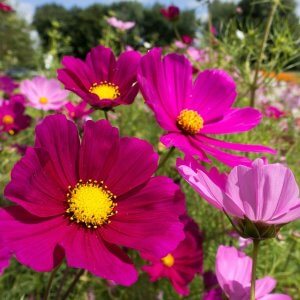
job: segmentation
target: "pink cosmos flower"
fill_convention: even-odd
[[[30,124],[31,118],[27,115],[24,114],[25,110],[25,108],[23,104],[17,101],[1,101],[0,104],[0,133],[5,132],[6,132],[12,135],[17,133],[22,130],[26,129]]]
[[[143,258],[150,261],[152,265],[144,266],[143,269],[151,276],[151,281],[155,281],[161,278],[168,278],[171,282],[176,292],[182,295],[189,295],[189,290],[188,285],[193,279],[196,274],[202,273],[203,258],[202,245],[202,236],[196,223],[191,218],[184,216],[180,218],[184,223],[185,239],[180,243],[176,249],[162,258],[155,256],[141,253]]]
[[[226,149],[244,151],[276,153],[272,149],[259,145],[249,145],[227,142],[212,138],[207,134],[232,134],[247,131],[255,127],[261,121],[261,112],[252,108],[231,108],[236,97],[236,87],[234,81],[226,72],[219,70],[206,70],[198,75],[194,85],[192,79],[192,67],[190,63],[184,56],[176,54],[170,54],[161,59],[161,49],[155,48],[143,57],[138,72],[138,80],[147,105],[152,109],[159,124],[167,133],[161,137],[161,142],[167,147],[175,146],[186,154],[192,156],[197,156],[201,160],[211,162],[206,155],[210,155],[231,167],[240,164],[251,165],[251,159],[231,154],[218,149]]]
[[[11,181],[5,188],[5,197],[18,205],[0,210],[0,233],[6,245],[15,255],[19,262],[39,272],[50,271],[58,265],[65,256],[68,266],[85,269],[96,275],[123,285],[130,285],[136,281],[137,273],[132,263],[120,246],[131,248],[156,256],[162,257],[173,251],[184,237],[183,226],[179,219],[185,208],[184,197],[178,186],[166,177],[152,177],[157,168],[158,156],[148,142],[135,138],[120,138],[118,130],[103,119],[97,122],[89,121],[85,122],[83,136],[80,142],[76,126],[63,115],[53,115],[45,118],[36,128],[36,140],[33,148],[28,148],[25,155],[13,168]]]
[[[0,91],[2,91],[8,95],[9,97],[18,86],[18,84],[14,82],[14,81],[11,77],[7,76],[0,76]]]
[[[13,10],[13,8],[9,5],[5,4],[4,2],[0,2],[0,11],[8,12],[12,12]]]
[[[122,30],[120,31],[125,31],[130,29],[134,27],[135,26],[135,22],[131,21],[125,22],[116,18],[117,17],[109,17],[111,18],[107,18],[107,23],[116,28]]]
[[[131,104],[138,92],[139,88],[136,82],[136,74],[141,55],[135,51],[126,51],[121,54],[117,61],[111,49],[101,46],[97,46],[90,51],[87,56],[85,62],[79,59],[69,56],[65,56],[61,62],[66,68],[58,70],[58,78],[65,86],[65,88],[75,93],[80,97],[91,105],[98,108],[107,109],[122,104]]]
[[[274,235],[277,233],[279,227],[300,217],[300,207],[299,190],[292,171],[285,166],[280,164],[264,164],[263,159],[257,159],[253,162],[251,167],[241,165],[233,168],[228,176],[225,185],[220,184],[217,177],[202,171],[200,167],[196,168],[196,162],[190,163],[188,159],[184,161],[178,160],[177,168],[179,172],[188,183],[210,204],[216,208],[223,211],[237,219],[237,225],[242,231],[243,225],[249,229],[248,220],[252,221],[259,233],[264,232],[266,236],[271,233],[266,229],[275,230]],[[264,238],[264,235],[255,238]],[[253,237],[251,236],[242,236],[245,237]]]
[[[194,39],[190,36],[188,35],[184,35],[181,37],[183,42],[184,43],[188,45],[192,44],[193,40]]]
[[[69,101],[65,106],[65,107],[67,110],[67,111],[69,118],[74,119],[72,120],[80,119],[91,114],[93,110],[91,109],[86,109],[87,103],[84,101],[79,102],[81,103],[75,104]]]
[[[172,21],[177,21],[179,17],[180,11],[180,10],[177,6],[171,5],[170,7],[164,8],[160,10],[161,13],[167,20]]]
[[[278,119],[284,116],[285,114],[286,113],[275,106],[271,105],[265,105],[264,110],[264,112],[265,116],[271,118]]]
[[[252,259],[233,247],[221,246],[218,249],[216,260],[216,274],[219,284],[226,295],[231,300],[250,300],[250,290]],[[270,294],[276,285],[276,280],[268,276],[261,279],[256,280],[255,296],[256,300],[292,300],[290,296],[282,294]]]
[[[26,96],[28,100],[28,104],[34,108],[46,111],[51,110],[58,110],[64,106],[67,102],[67,98],[69,93],[61,88],[60,83],[55,79],[48,79],[42,76],[38,76],[30,80],[28,79],[21,82],[20,88],[21,92]]]

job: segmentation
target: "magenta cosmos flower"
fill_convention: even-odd
[[[30,80],[25,80],[21,83],[20,88],[21,92],[26,96],[29,102],[29,105],[37,109],[42,110],[58,110],[66,104],[68,95],[69,93],[61,88],[60,83],[55,79],[48,79],[42,76],[38,76]]]
[[[1,235],[6,245],[15,255],[18,261],[36,271],[49,271],[56,267],[66,257],[67,264],[72,267],[85,269],[96,275],[123,285],[130,285],[136,281],[137,273],[132,263],[119,246],[131,248],[161,257],[173,250],[184,237],[183,226],[178,216],[184,212],[184,198],[178,186],[166,177],[151,177],[156,170],[158,158],[151,145],[144,141],[136,138],[120,138],[118,130],[104,120],[96,122],[87,121],[84,126],[84,131],[81,143],[75,124],[62,115],[54,115],[45,118],[43,122],[36,127],[35,147],[27,149],[25,156],[16,164],[12,172],[12,178],[5,190],[5,197],[19,205],[3,209],[0,214]]]
[[[192,67],[190,63],[184,56],[176,54],[170,54],[161,59],[161,49],[156,48],[152,50],[142,58],[138,74],[138,79],[145,101],[154,112],[159,125],[167,132],[160,140],[167,147],[175,146],[189,156],[197,156],[202,160],[209,161],[207,155],[210,155],[230,166],[241,164],[251,165],[250,159],[225,152],[219,149],[228,149],[232,150],[275,153],[272,149],[258,145],[247,145],[221,141],[207,135],[214,134],[230,134],[248,131],[257,125],[261,119],[261,112],[252,108],[231,108],[236,97],[236,87],[234,81],[226,72],[219,70],[207,70],[199,74],[193,85],[192,78]]]
[[[112,26],[116,28],[122,30],[120,31],[125,31],[130,29],[134,27],[135,26],[135,22],[131,21],[125,22],[116,18],[117,17],[109,17],[111,18],[107,18],[107,23]]]
[[[18,84],[14,82],[14,81],[11,77],[7,76],[0,76],[0,91],[2,90],[4,93],[10,96],[13,92],[18,86]]]
[[[233,247],[221,246],[218,249],[216,260],[216,275],[220,286],[227,297],[231,300],[249,300],[250,298],[251,275],[252,259]],[[255,291],[256,300],[291,300],[291,296],[280,294],[270,294],[276,285],[276,280],[268,276],[261,279],[256,280]]]
[[[178,20],[180,13],[180,9],[176,6],[172,5],[166,8],[162,8],[160,11],[163,16],[168,20],[170,21],[174,21]]]
[[[82,118],[87,116],[93,112],[93,110],[92,109],[88,109],[86,108],[87,104],[85,101],[81,101],[80,103],[75,104],[71,102],[68,102],[65,106],[67,113],[69,117],[70,118],[74,120],[82,119]]]
[[[30,124],[31,118],[27,115],[24,114],[25,110],[25,108],[23,104],[17,101],[13,101],[5,100],[4,101],[0,101],[0,133],[2,132],[6,132],[12,135],[22,130],[27,128]]]
[[[223,211],[237,219],[236,226],[240,229],[239,233],[243,232],[243,237],[262,238],[274,236],[282,225],[297,219],[300,217],[300,207],[299,190],[292,171],[283,165],[279,164],[264,164],[263,159],[257,159],[253,162],[251,167],[243,166],[234,167],[231,171],[226,181],[222,183],[218,175],[213,175],[203,171],[195,162],[178,160],[177,168],[179,172],[188,183],[209,203],[216,208]],[[254,235],[258,230],[259,236],[248,236],[244,230],[251,231]],[[248,221],[251,221],[251,225]]]
[[[87,56],[85,61],[69,56],[65,56],[62,61],[65,68],[58,70],[58,78],[65,86],[65,88],[73,92],[93,106],[102,109],[108,109],[121,104],[131,104],[138,92],[139,88],[136,82],[136,75],[137,69],[140,59],[140,54],[135,51],[126,51],[121,54],[117,60],[109,47],[97,46],[90,51]]]
[[[143,258],[151,262],[151,265],[145,266],[142,268],[150,275],[151,281],[155,281],[161,278],[168,278],[171,282],[176,292],[182,295],[189,295],[189,290],[188,285],[193,279],[196,274],[202,273],[203,258],[202,241],[202,236],[196,223],[190,218],[184,215],[181,219],[185,225],[184,229],[185,235],[185,239],[180,243],[176,249],[162,258],[141,253]]]

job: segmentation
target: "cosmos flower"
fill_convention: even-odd
[[[0,3],[0,11],[8,12],[12,12],[13,10],[13,8],[9,5],[5,4],[7,3],[1,2]]]
[[[278,107],[271,105],[266,104],[264,107],[264,113],[266,117],[270,118],[279,119],[286,115],[284,111],[279,109]]]
[[[228,176],[225,185],[220,184],[217,177],[202,171],[201,168],[197,167],[195,162],[192,164],[187,161],[179,160],[177,167],[179,172],[188,183],[210,204],[216,208],[234,217],[238,231],[243,238],[267,238],[275,236],[281,226],[296,219],[300,218],[300,207],[299,190],[292,171],[282,164],[264,164],[263,159],[257,159],[253,162],[251,167],[241,165],[233,168]]]
[[[116,18],[117,17],[109,17],[111,18],[107,18],[107,23],[116,28],[122,30],[120,31],[125,31],[130,29],[134,27],[135,26],[135,22],[131,21],[125,22]]]
[[[231,300],[250,300],[251,271],[252,265],[252,259],[233,247],[221,246],[218,249],[216,260],[216,275],[220,286],[227,297]],[[256,300],[292,300],[290,296],[281,294],[270,294],[276,285],[276,280],[268,276],[261,279],[256,280],[255,295]]]
[[[76,104],[69,102],[65,105],[66,110],[69,117],[70,118],[74,120],[83,118],[83,117],[87,116],[92,113],[93,110],[92,109],[88,109],[86,108],[87,104],[85,101],[81,101],[80,103]]]
[[[172,5],[166,8],[162,8],[160,11],[161,13],[167,20],[172,21],[177,21],[179,17],[180,13],[180,9],[176,6]]]
[[[25,110],[25,108],[23,104],[17,101],[9,101],[5,100],[7,101],[0,101],[0,133],[5,132],[6,132],[12,135],[15,134],[20,131],[27,128],[30,124],[31,118],[27,115],[24,114]]]
[[[58,78],[65,86],[65,88],[75,93],[80,97],[91,105],[98,108],[104,109],[108,109],[121,104],[131,104],[138,92],[139,88],[136,82],[136,75],[137,69],[140,59],[140,54],[135,51],[126,51],[121,54],[117,60],[109,47],[97,46],[88,53],[85,61],[69,56],[65,56],[62,61],[65,68],[58,70]]]
[[[0,76],[0,91],[2,91],[9,96],[13,93],[13,92],[18,86],[18,84],[14,82],[14,81],[11,77],[7,76]]]
[[[27,79],[21,82],[20,87],[21,93],[25,95],[28,100],[28,105],[29,105],[37,109],[46,111],[51,110],[58,110],[66,104],[68,95],[69,93],[61,88],[60,83],[55,79],[48,79],[41,76],[37,76],[31,80]]]
[[[161,142],[167,147],[175,146],[186,154],[192,156],[197,156],[201,160],[210,162],[207,155],[211,155],[220,161],[230,166],[242,164],[251,165],[251,159],[231,154],[219,149],[226,149],[242,151],[263,152],[276,153],[272,149],[259,145],[247,145],[217,140],[206,134],[230,134],[244,132],[254,128],[261,121],[261,112],[250,107],[242,108],[232,108],[236,95],[236,87],[234,81],[224,70],[206,70],[198,75],[194,85],[192,81],[192,67],[190,63],[184,56],[176,54],[170,54],[161,59],[161,49],[155,48],[143,57],[138,72],[138,79],[142,93],[148,106],[153,110],[158,123],[167,133],[161,137]]]
[[[196,274],[202,274],[202,268],[203,255],[202,248],[202,236],[196,223],[190,218],[186,216],[181,217],[181,218],[185,225],[184,229],[185,235],[185,239],[180,243],[176,249],[162,258],[148,255],[142,254],[143,258],[151,262],[151,265],[144,266],[143,269],[145,271],[150,275],[151,281],[155,281],[161,278],[168,278],[171,282],[176,292],[182,295],[189,295],[189,290],[188,285],[193,279]]]
[[[179,219],[185,208],[184,197],[178,186],[168,177],[152,177],[157,168],[158,155],[153,151],[153,147],[145,141],[135,138],[120,138],[118,130],[103,119],[97,122],[87,121],[84,126],[83,136],[80,142],[76,126],[63,115],[53,115],[45,118],[36,128],[36,140],[33,148],[28,148],[25,155],[13,168],[11,181],[5,188],[5,197],[18,205],[5,208],[0,211],[0,234],[8,248],[12,251],[19,262],[39,272],[50,271],[61,263],[65,256],[68,266],[85,269],[97,276],[114,281],[122,285],[131,285],[137,280],[137,273],[131,261],[119,246],[131,248],[157,256],[162,257],[173,251],[184,237],[183,226]]]

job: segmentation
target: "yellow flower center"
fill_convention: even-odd
[[[113,100],[119,97],[120,95],[119,87],[116,85],[112,83],[104,81],[99,84],[95,83],[90,87],[89,92],[94,94],[98,96],[100,100],[105,99]]]
[[[14,123],[14,120],[13,116],[9,115],[4,115],[2,119],[2,122],[6,125],[10,125]]]
[[[192,110],[191,110],[186,109],[182,110],[177,118],[177,126],[183,131],[188,134],[194,135],[198,133],[203,127],[203,122],[204,124],[203,118],[196,111]]]
[[[172,267],[173,266],[175,261],[174,262],[174,257],[173,255],[169,253],[168,255],[167,255],[161,259],[164,265],[168,267]]]
[[[69,188],[69,192],[67,196],[69,208],[65,211],[69,214],[71,220],[79,223],[83,223],[89,228],[96,228],[106,223],[110,223],[109,218],[118,212],[114,208],[118,205],[112,200],[116,198],[107,188],[107,186],[103,185],[103,182],[99,182],[90,180],[84,184],[81,179],[73,189],[70,185]]]
[[[40,97],[39,102],[42,104],[47,104],[48,103],[48,99],[45,97]]]

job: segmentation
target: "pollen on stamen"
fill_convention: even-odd
[[[101,82],[99,83],[101,84],[93,83],[89,90],[90,93],[97,95],[100,100],[107,99],[111,100],[115,100],[116,98],[120,97],[120,91],[118,86],[113,83],[107,82],[108,81],[105,81]]]
[[[177,118],[177,124],[178,128],[188,134],[193,135],[197,134],[203,127],[203,123],[204,123],[203,119],[199,114],[197,111],[185,109],[183,110],[182,110]]]
[[[117,203],[113,201],[117,198],[114,194],[109,191],[107,187],[103,185],[103,182],[99,182],[95,180],[90,179],[85,183],[81,180],[76,184],[74,188],[69,186],[69,193],[67,193],[67,199],[68,207],[66,211],[71,221],[74,221],[79,224],[84,224],[87,228],[91,228],[95,229],[102,225],[110,223],[110,218],[118,212],[115,209]]]

